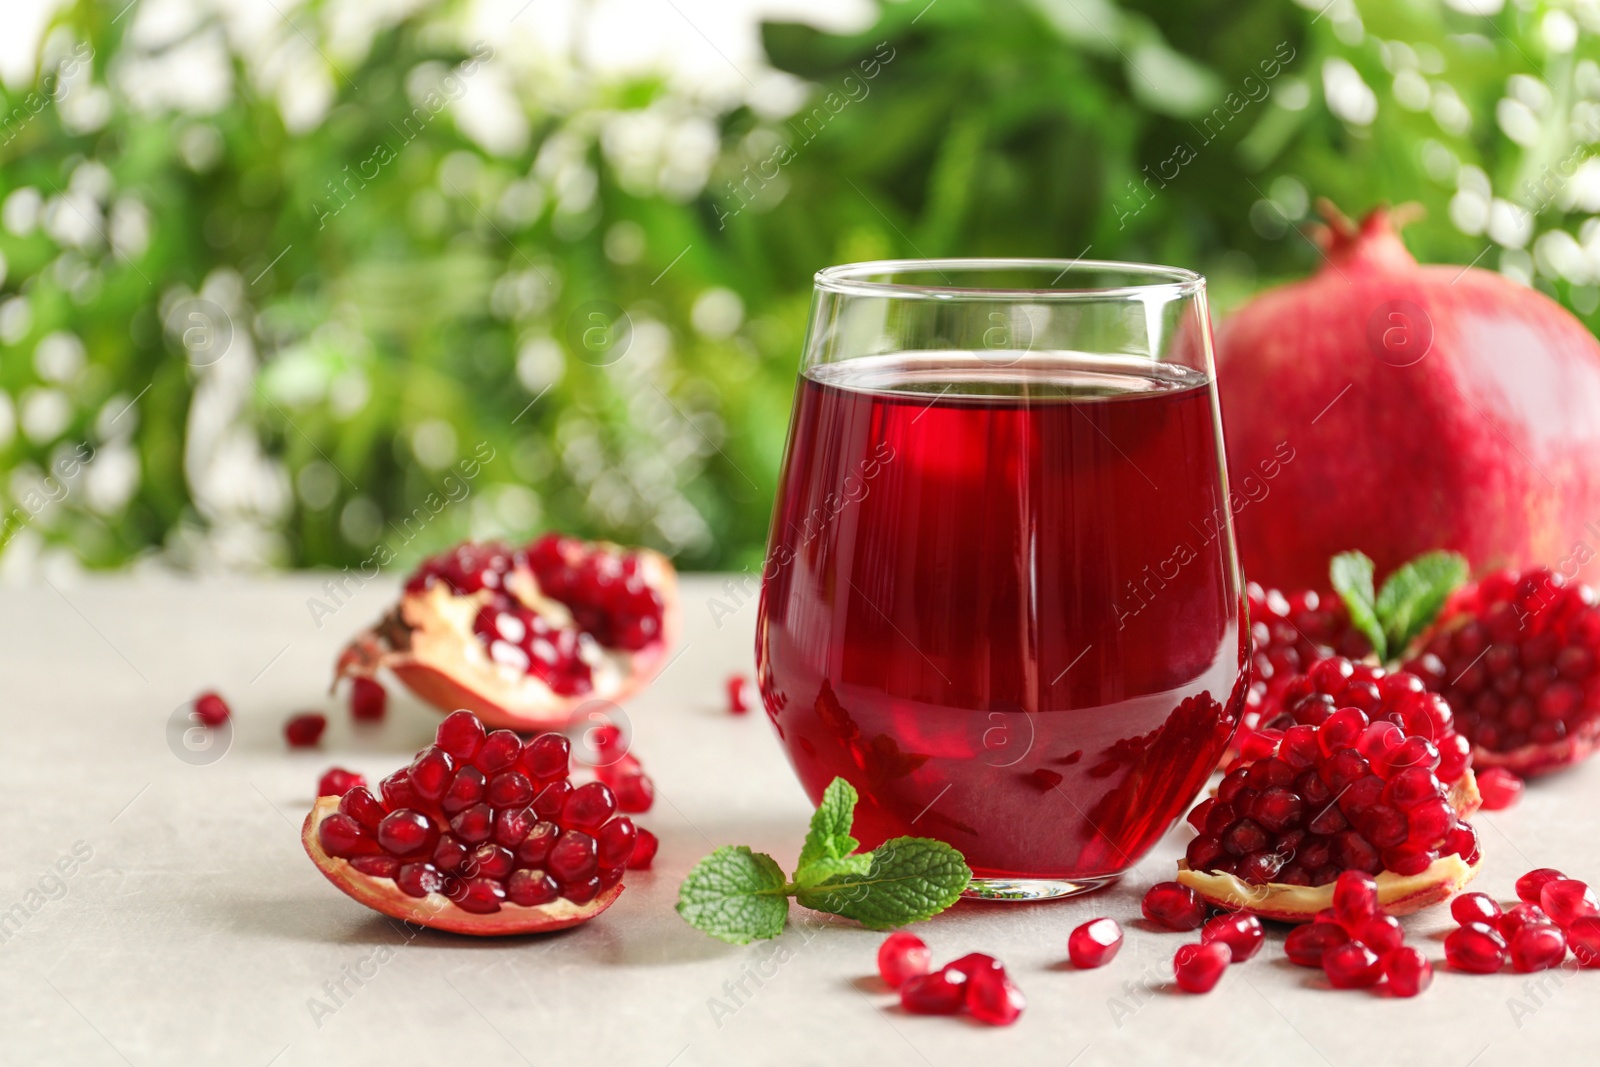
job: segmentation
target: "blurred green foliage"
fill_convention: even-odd
[[[545,527],[664,547],[685,567],[753,568],[762,552],[814,270],[834,262],[903,256],[1016,255],[1136,259],[1202,269],[1223,311],[1266,283],[1315,270],[1320,254],[1302,229],[1321,195],[1356,213],[1380,201],[1421,201],[1428,213],[1406,235],[1418,257],[1497,268],[1556,295],[1591,322],[1600,299],[1600,163],[1588,158],[1600,129],[1600,52],[1591,8],[1527,2],[1476,15],[1433,0],[1295,5],[1282,0],[951,0],[885,4],[871,29],[843,36],[791,24],[764,27],[767,61],[806,84],[799,106],[693,92],[665,77],[601,78],[573,57],[547,70],[440,0],[340,42],[337,5],[316,2],[250,30],[198,3],[187,25],[141,31],[141,13],[80,0],[44,41],[38,87],[5,93],[0,116],[0,435],[5,561],[22,568],[52,554],[103,567],[144,559],[201,569],[357,565],[381,540],[404,562],[465,535],[523,537]],[[512,137],[471,128],[456,103],[491,73]],[[67,473],[86,442],[95,460]]]

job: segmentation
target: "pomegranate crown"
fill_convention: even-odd
[[[1413,268],[1417,263],[1399,238],[1399,228],[1422,217],[1423,209],[1418,203],[1405,203],[1393,208],[1381,203],[1369,211],[1359,224],[1346,215],[1328,198],[1318,198],[1315,207],[1326,222],[1312,225],[1311,232],[1333,267],[1359,266],[1392,270]]]

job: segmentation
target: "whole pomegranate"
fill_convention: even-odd
[[[1495,568],[1558,564],[1568,578],[1600,579],[1600,544],[1585,526],[1600,510],[1600,344],[1575,317],[1541,294],[1489,271],[1447,265],[1419,266],[1399,241],[1388,211],[1378,207],[1358,227],[1325,202],[1324,265],[1314,277],[1259,295],[1225,322],[1217,336],[1218,378],[1243,564],[1253,581],[1285,589],[1319,588],[1331,555],[1355,547],[1372,557],[1381,576],[1429,548],[1463,552],[1479,574]]]

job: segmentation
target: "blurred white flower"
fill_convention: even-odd
[[[35,348],[34,357],[35,370],[43,381],[55,383],[68,383],[78,375],[85,365],[86,357],[83,343],[76,335],[63,330],[49,332],[41,338]]]
[[[1507,248],[1521,248],[1527,244],[1533,233],[1533,216],[1525,209],[1504,199],[1496,198],[1491,202],[1487,230],[1489,238]]]
[[[72,412],[71,404],[66,394],[60,390],[52,388],[30,388],[21,395],[20,420],[24,434],[35,444],[45,444],[56,440],[66,428],[70,421]]]
[[[436,419],[422,421],[413,429],[410,436],[412,451],[423,466],[437,470],[449,466],[457,458],[457,439],[455,431],[446,421]]]
[[[742,301],[737,294],[727,288],[717,287],[705,291],[696,299],[691,311],[691,322],[701,335],[714,340],[720,340],[732,335],[742,323],[744,312]]]

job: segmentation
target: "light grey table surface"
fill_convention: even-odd
[[[567,934],[490,942],[431,933],[411,937],[330,887],[301,851],[297,832],[321,771],[336,761],[377,779],[427,741],[438,717],[400,693],[381,729],[358,733],[323,692],[340,641],[379,613],[394,584],[370,585],[318,628],[306,604],[322,579],[291,577],[259,581],[104,579],[4,590],[0,627],[0,915],[11,915],[0,933],[0,1063],[270,1065],[397,1063],[693,1065],[722,1064],[1311,1064],[1463,1067],[1513,1062],[1592,1062],[1600,1027],[1600,973],[1475,976],[1440,971],[1432,989],[1413,1002],[1325,989],[1318,975],[1283,960],[1279,931],[1256,960],[1232,968],[1207,997],[1171,991],[1170,956],[1190,936],[1146,930],[1136,917],[1143,887],[1170,874],[1189,831],[1179,828],[1120,885],[1081,900],[1035,905],[963,905],[917,928],[941,961],[975,949],[1001,957],[1028,997],[1027,1014],[1010,1030],[901,1014],[873,977],[878,935],[799,909],[781,941],[729,947],[686,927],[671,909],[680,877],[714,845],[743,842],[792,862],[810,811],[761,712],[734,718],[723,709],[723,678],[752,666],[753,603],[713,618],[723,579],[685,580],[686,635],[681,657],[629,708],[638,752],[660,788],[656,808],[640,819],[663,839],[653,872],[629,875],[627,892],[606,915]],[[1600,879],[1600,767],[1590,766],[1538,784],[1517,808],[1480,819],[1487,861],[1480,887],[1506,898],[1518,873],[1541,864]],[[184,763],[168,744],[168,717],[206,685],[231,697],[237,726],[228,752],[208,764]],[[1079,974],[1065,962],[1065,937],[1076,924],[1101,914],[1123,921],[1128,941],[1112,966]],[[334,713],[320,751],[288,753],[279,732],[288,712],[322,705]],[[1440,910],[1405,921],[1409,937],[1439,961],[1449,917]],[[88,854],[58,881],[57,862]]]

